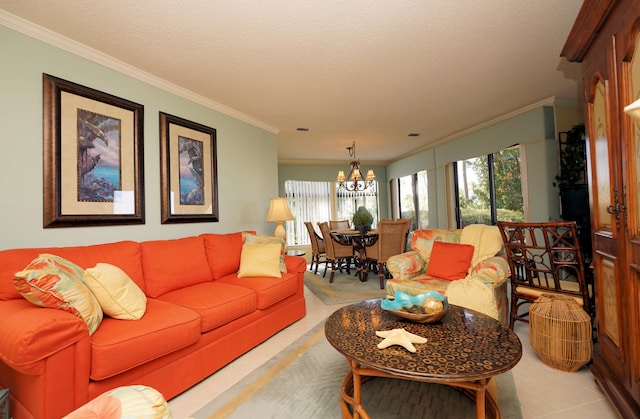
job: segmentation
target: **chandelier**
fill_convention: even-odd
[[[366,178],[363,178],[360,171],[360,163],[356,156],[356,151],[355,140],[351,146],[345,148],[349,151],[349,155],[351,159],[350,164],[350,172],[348,177],[346,178],[343,170],[338,171],[337,181],[340,187],[348,191],[363,191],[374,184],[375,176],[374,172],[371,168],[367,172]]]

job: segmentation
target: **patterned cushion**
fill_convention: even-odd
[[[287,272],[285,260],[285,243],[283,239],[279,237],[265,236],[258,236],[254,234],[242,232],[244,243],[259,243],[263,244],[268,243],[279,243],[281,247],[280,254],[280,272]]]
[[[107,263],[98,263],[95,267],[86,269],[84,273],[83,281],[90,289],[98,301],[104,313],[114,318],[126,320],[139,320],[144,314],[146,310],[146,296],[127,274],[118,267]]]
[[[279,243],[245,243],[242,248],[240,267],[237,275],[239,278],[246,277],[272,277],[281,278],[280,262],[281,246]]]
[[[396,255],[389,258],[386,265],[388,270],[395,279],[410,279],[419,274],[423,273],[425,265],[424,259],[419,254],[417,251],[411,251]]]
[[[14,275],[14,284],[19,293],[30,302],[38,306],[64,310],[79,317],[88,325],[90,335],[94,333],[103,319],[103,312],[97,300],[82,280],[84,270],[73,263],[55,255],[47,254],[41,254],[35,259],[23,270]]]
[[[426,229],[422,230],[414,230],[411,235],[411,249],[416,251],[416,242],[418,238],[434,241],[441,241],[455,243],[460,243],[460,238],[461,230],[449,229]]]
[[[65,419],[116,418],[129,418],[168,419],[172,417],[168,404],[160,392],[150,387],[141,385],[133,385],[118,388],[106,392],[74,411],[65,417]]]

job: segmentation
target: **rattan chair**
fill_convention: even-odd
[[[503,241],[511,272],[511,298],[509,327],[513,329],[515,321],[528,322],[529,310],[519,313],[520,307],[534,302],[543,294],[560,294],[570,296],[593,318],[593,302],[587,278],[591,278],[588,267],[585,267],[583,256],[580,247],[576,222],[556,222],[532,223],[497,222]]]
[[[326,253],[326,247],[323,238],[318,235],[315,230],[311,222],[304,222],[306,227],[310,238],[312,251],[311,263],[309,269],[314,271],[314,274],[317,274],[319,264],[327,264]],[[315,264],[315,270],[313,269]]]
[[[325,269],[323,275],[323,279],[325,276],[329,265],[331,265],[330,283],[332,283],[334,278],[334,274],[336,270],[340,270],[341,272],[346,269],[347,273],[351,273],[350,268],[353,258],[353,247],[349,245],[343,245],[336,242],[331,236],[331,231],[327,222],[318,223],[325,245],[326,253],[326,260]]]
[[[400,254],[406,250],[407,236],[411,223],[411,219],[399,219],[397,220],[381,220],[377,225],[378,238],[374,245],[365,247],[366,257],[364,279],[366,280],[369,271],[376,271],[379,277],[381,289],[384,289],[384,280],[386,276],[386,261],[392,256]]]
[[[330,220],[329,223],[329,227],[331,231],[337,230],[341,230],[350,229],[350,221],[348,220]]]

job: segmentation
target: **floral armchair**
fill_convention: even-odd
[[[508,307],[507,284],[510,273],[499,230],[495,226],[471,225],[461,229],[454,230],[444,229],[416,230],[411,233],[411,250],[389,258],[387,262],[387,268],[393,278],[387,280],[386,295],[393,296],[397,290],[413,295],[436,291],[447,296],[450,303],[479,311],[506,323],[508,319]],[[436,264],[446,269],[450,266],[464,267],[456,276],[444,275],[441,268],[435,269]],[[442,253],[443,243],[437,244],[437,255],[431,260],[436,242],[441,242],[465,246],[448,246],[447,252],[455,254],[448,256]],[[465,252],[472,253],[468,259],[460,255]]]

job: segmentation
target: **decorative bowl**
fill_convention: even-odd
[[[396,290],[394,298],[388,298],[381,301],[381,307],[382,309],[400,317],[418,323],[433,323],[438,321],[445,317],[450,307],[448,301],[447,297],[435,292],[430,292],[414,296],[409,295]],[[442,308],[440,310],[430,313],[422,312],[417,308],[422,308],[423,304],[426,299],[428,307]]]

